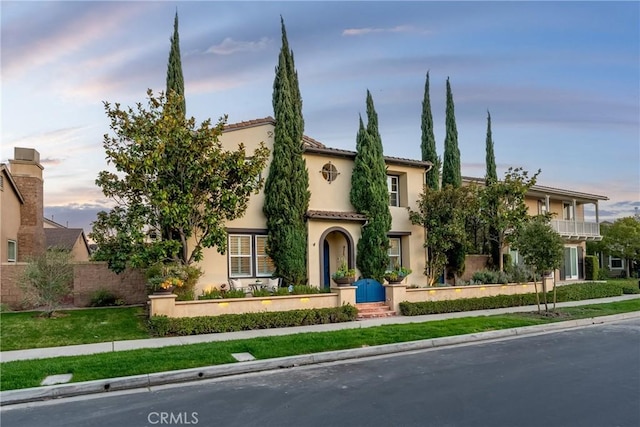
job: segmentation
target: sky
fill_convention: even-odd
[[[102,136],[110,131],[103,101],[130,106],[146,101],[146,89],[163,92],[174,17],[177,10],[188,115],[202,121],[228,115],[228,124],[274,115],[271,102],[274,71],[281,45],[280,16],[284,19],[299,78],[306,134],[330,147],[354,150],[359,114],[365,115],[366,90],[370,90],[376,107],[385,155],[420,159],[421,114],[426,72],[430,72],[430,95],[438,153],[442,157],[445,134],[445,90],[448,77],[452,86],[463,176],[484,177],[487,112],[491,113],[493,138],[499,177],[511,166],[541,171],[538,184],[607,196],[598,209],[602,221],[632,215],[640,203],[640,2],[625,2],[230,2],[204,1],[36,2],[0,1],[1,85],[0,162],[13,158],[14,146],[38,149],[44,169],[45,217],[70,227],[82,227],[88,233],[97,212],[113,206],[94,183],[99,171],[107,169]]]

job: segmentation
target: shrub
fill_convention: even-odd
[[[245,298],[245,292],[241,290],[221,290],[214,288],[209,288],[202,291],[202,295],[198,296],[198,300],[220,299],[231,298]]]
[[[71,261],[71,255],[69,251],[59,250],[53,250],[47,250],[45,253],[30,260],[19,279],[19,283],[24,293],[24,297],[26,301],[35,305],[44,307],[44,314],[49,318],[56,309],[60,307],[64,298],[71,294],[74,273]]]
[[[230,332],[246,330],[277,328],[307,325],[335,323],[354,321],[357,316],[357,309],[353,306],[347,304],[340,307],[332,308],[296,310],[277,312],[269,312],[234,314],[185,318],[169,318],[165,316],[152,316],[148,323],[150,332],[156,336],[180,336],[201,334]]]
[[[608,280],[610,275],[610,272],[607,266],[598,270],[597,277],[598,280]]]
[[[166,284],[172,283],[177,285],[173,291],[177,296],[176,300],[179,301],[195,300],[195,287],[199,278],[203,274],[199,268],[193,266],[171,261],[172,262],[159,262],[150,266],[146,269],[145,274],[147,281],[147,287],[150,294],[158,290]]]
[[[114,294],[108,290],[104,289],[101,289],[93,293],[90,300],[90,307],[103,307],[112,306],[123,305],[123,300],[119,298]]]
[[[585,267],[585,280],[594,280],[598,279],[599,267],[598,257],[592,255],[588,255],[584,257]]]
[[[513,266],[509,273],[508,282],[511,283],[524,283],[528,282],[533,281],[533,275],[530,269],[525,266],[519,265],[515,265],[517,266]]]
[[[400,311],[402,315],[409,316],[467,311],[500,308],[516,306],[536,305],[535,293],[514,295],[500,295],[487,297],[438,301],[431,301],[412,303],[404,301],[400,303]],[[557,301],[559,302],[610,297],[622,295],[623,291],[621,285],[604,283],[580,283],[557,287]],[[547,299],[553,299],[553,290],[547,293]]]

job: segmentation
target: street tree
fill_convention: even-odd
[[[412,224],[421,226],[426,229],[426,239],[424,245],[429,254],[425,271],[429,286],[434,285],[448,263],[448,255],[455,245],[462,245],[466,238],[465,222],[469,216],[476,213],[472,207],[477,196],[477,190],[476,186],[455,187],[448,185],[439,190],[434,190],[426,184],[418,202],[418,210],[414,211],[409,208],[409,216]]]
[[[253,153],[247,153],[242,143],[235,151],[225,151],[219,139],[227,117],[222,117],[214,127],[209,118],[197,126],[195,118],[185,119],[182,113],[182,97],[171,91],[168,98],[163,94],[156,96],[149,90],[147,108],[140,103],[134,107],[123,108],[118,104],[103,103],[113,133],[104,135],[103,144],[108,162],[115,170],[101,171],[96,182],[106,196],[115,202],[115,209],[99,214],[90,236],[99,244],[94,259],[108,261],[111,269],[119,273],[128,265],[143,267],[168,258],[186,265],[202,259],[204,248],[216,247],[223,254],[227,245],[226,222],[240,217],[245,213],[250,195],[259,191],[263,181],[256,178],[264,168],[269,151],[262,143]],[[171,229],[171,237],[166,237],[161,231]]]
[[[378,128],[378,120],[371,94],[367,91],[366,105],[367,113],[367,125],[366,129],[360,117],[356,146],[356,154],[352,176],[350,195],[350,200],[356,211],[367,217],[367,223],[363,225],[361,237],[358,241],[356,263],[363,277],[382,281],[389,262],[388,254],[389,242],[387,234],[391,228],[391,216],[389,208],[389,196],[387,182],[386,165],[384,160],[382,143]]]
[[[542,280],[542,289],[545,311],[548,312],[547,293],[546,281],[544,280],[544,276],[549,273],[560,267],[563,259],[563,251],[564,245],[561,236],[548,224],[548,218],[541,216],[537,216],[530,221],[522,225],[513,236],[511,243],[512,247],[518,250],[519,255],[523,258],[525,264],[531,269],[534,279],[534,285],[539,314],[540,312],[540,304],[537,285],[537,279],[539,276]],[[554,309],[555,311],[556,297],[556,288],[554,279]]]
[[[640,262],[640,221],[634,217],[624,217],[616,220],[608,227],[604,228],[602,232],[603,236],[602,245],[605,253],[618,258],[625,259],[627,277],[631,277],[630,266],[632,262]]]
[[[275,266],[275,275],[283,278],[287,284],[305,284],[307,280],[307,239],[306,215],[310,198],[308,173],[303,155],[303,138],[304,122],[302,112],[302,102],[294,62],[293,53],[289,48],[284,22],[281,17],[282,45],[273,86],[273,105],[275,120],[273,156],[265,186],[265,199],[263,211],[267,219],[268,240],[266,249]]]
[[[505,173],[504,179],[492,183],[484,188],[481,199],[481,213],[488,226],[496,232],[488,237],[496,242],[500,252],[499,261],[499,270],[504,272],[504,265],[502,253],[504,248],[510,241],[510,236],[514,235],[520,228],[528,222],[530,218],[525,201],[525,197],[530,188],[536,183],[537,177],[542,171],[538,170],[531,178],[528,172],[522,168],[509,168]]]

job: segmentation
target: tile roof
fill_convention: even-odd
[[[230,131],[260,126],[267,124],[270,124],[275,126],[276,122],[274,118],[268,115],[267,117],[225,125],[224,131]],[[302,140],[305,147],[325,148],[324,144],[304,134]]]
[[[546,195],[546,194],[558,196],[564,196],[577,199],[590,201],[597,200],[610,200],[607,196],[598,195],[570,190],[539,185],[536,184],[530,188],[529,193],[531,195]],[[470,177],[462,177],[463,181],[472,182],[483,185],[485,181],[484,178]]]
[[[355,212],[331,211],[312,210],[308,210],[306,214],[308,218],[313,219],[345,220],[352,221],[366,221],[367,219],[366,215],[359,214]]]
[[[355,151],[333,148],[322,146],[324,147],[313,147],[307,146],[304,151],[310,153],[320,154],[338,157],[351,158],[351,159],[355,158],[356,153]],[[432,165],[431,162],[419,160],[396,157],[388,156],[384,156],[385,163],[390,164],[430,169]]]

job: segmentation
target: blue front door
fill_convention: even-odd
[[[356,303],[377,302],[385,301],[385,289],[381,283],[375,280],[371,279],[362,279],[357,281],[352,285],[357,286],[356,295]]]

